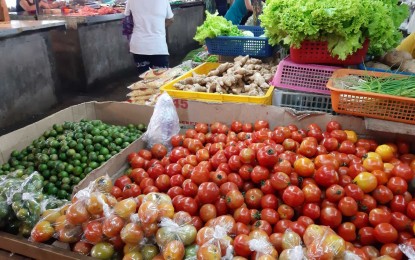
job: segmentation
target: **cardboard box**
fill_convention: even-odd
[[[130,123],[136,124],[141,123],[148,124],[149,121],[152,114],[153,108],[151,107],[119,102],[88,102],[69,107],[32,124],[0,137],[0,164],[7,162],[13,150],[22,150],[43,134],[46,130],[50,129],[55,124],[61,124],[67,121],[73,122],[77,122],[83,119],[87,119],[91,120],[98,119],[106,123],[117,125],[126,125]]]

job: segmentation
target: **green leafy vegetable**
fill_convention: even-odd
[[[375,55],[380,55],[396,46],[402,38],[402,34],[398,30],[399,26],[409,14],[408,6],[403,4],[398,6],[398,0],[284,0],[268,0],[263,12],[260,17],[262,25],[265,29],[266,36],[269,37],[269,43],[273,45],[279,44],[281,41],[291,46],[299,48],[303,40],[319,40],[328,41],[329,50],[333,56],[337,56],[343,60],[350,54],[361,48],[367,37],[370,41],[370,46],[369,53]]]
[[[198,41],[200,44],[204,44],[206,38],[214,38],[218,36],[242,36],[242,32],[238,28],[238,27],[234,25],[223,17],[218,15],[218,13],[212,14],[206,11],[206,20],[202,25],[198,27],[195,35],[194,40]]]

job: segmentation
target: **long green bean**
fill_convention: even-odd
[[[380,77],[364,76],[360,77],[356,76],[347,76],[335,79],[334,87],[339,88],[359,91],[368,92],[398,96],[413,98],[415,98],[415,77],[409,76],[410,77],[396,76],[387,77]]]

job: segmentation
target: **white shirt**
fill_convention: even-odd
[[[135,54],[148,55],[169,55],[166,39],[166,35],[165,20],[173,18],[173,13],[170,6],[169,0],[128,0],[126,6],[125,15],[129,15],[132,13],[134,24],[133,33],[130,42],[130,52]]]

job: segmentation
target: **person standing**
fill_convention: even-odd
[[[225,16],[226,19],[230,21],[235,25],[240,25],[243,19],[248,13],[249,11],[253,11],[253,6],[252,8],[251,0],[235,0],[233,4],[230,7]]]
[[[220,16],[225,16],[226,13],[228,8],[227,7],[227,0],[215,0],[216,5],[216,9],[217,9]]]
[[[165,68],[169,67],[169,54],[166,39],[166,27],[170,25],[173,21],[173,13],[170,4],[168,0],[127,0],[125,15],[128,16],[132,14],[134,25],[130,41],[130,51],[133,55],[137,68],[140,74],[146,71],[150,68]]]

